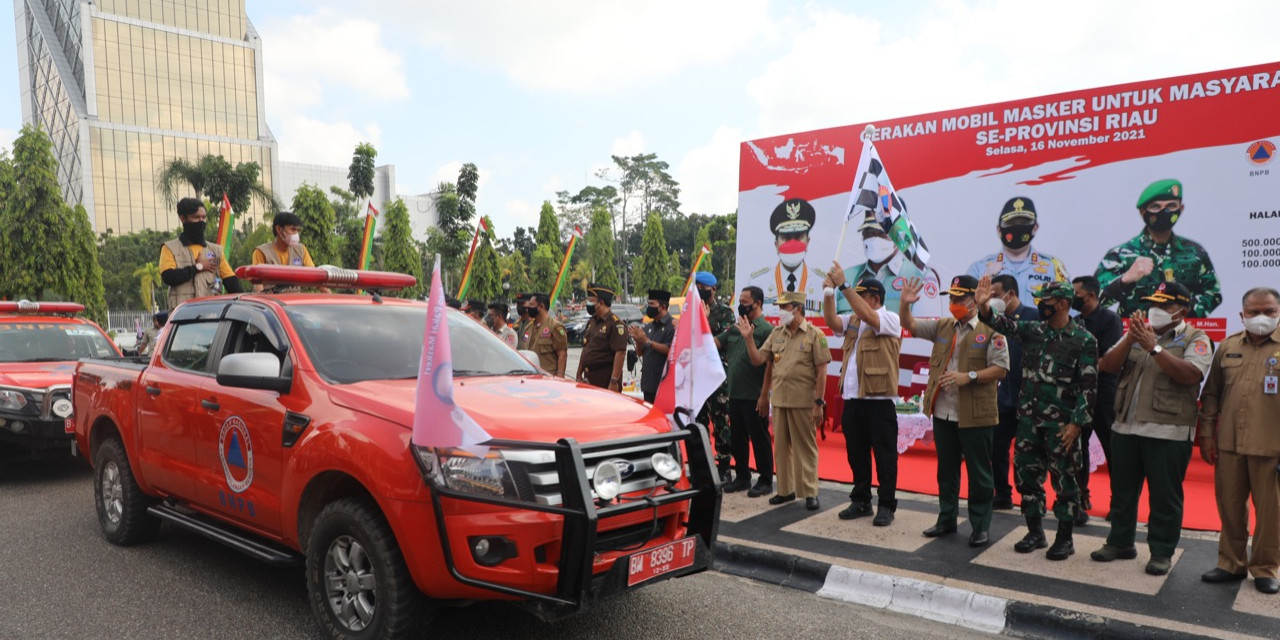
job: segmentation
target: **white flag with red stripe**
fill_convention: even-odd
[[[696,416],[706,401],[726,379],[726,374],[719,356],[700,297],[696,295],[687,295],[667,361],[667,367],[655,398],[654,406],[669,415],[674,413],[677,407],[688,409],[691,416]]]

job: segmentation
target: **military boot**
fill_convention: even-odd
[[[1041,517],[1028,515],[1026,518],[1028,532],[1023,539],[1016,543],[1014,547],[1015,551],[1019,553],[1029,553],[1034,550],[1044,548],[1048,545],[1042,526],[1042,522]]]
[[[1074,554],[1073,533],[1073,528],[1074,524],[1073,520],[1063,520],[1058,523],[1057,535],[1053,544],[1046,553],[1046,558],[1055,561],[1059,561],[1064,560]]]

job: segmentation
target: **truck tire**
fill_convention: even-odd
[[[147,512],[149,501],[138,486],[134,477],[122,442],[115,437],[103,442],[98,448],[94,457],[96,464],[94,479],[95,506],[103,535],[111,543],[122,547],[149,541],[155,537],[162,522]]]
[[[402,638],[414,635],[427,620],[430,610],[424,595],[419,592],[408,571],[402,554],[388,524],[375,504],[369,499],[343,498],[325,506],[314,521],[306,552],[306,584],[313,611],[328,636],[338,640],[385,638]]]

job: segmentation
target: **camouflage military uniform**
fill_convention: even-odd
[[[1175,281],[1185,285],[1192,293],[1192,307],[1190,313],[1193,317],[1207,317],[1223,302],[1218,278],[1206,250],[1199,243],[1174,234],[1166,244],[1156,246],[1145,229],[1139,235],[1107,252],[1099,264],[1095,274],[1102,288],[1101,301],[1104,306],[1118,301],[1117,314],[1126,317],[1136,310],[1146,310],[1149,304],[1140,300],[1152,294],[1161,282]],[[1140,256],[1152,258],[1154,265],[1152,272],[1134,283],[1128,284],[1122,282],[1121,277]]]
[[[714,425],[713,434],[716,465],[722,471],[729,470],[732,452],[728,410],[729,400],[726,381],[707,399],[696,421],[705,425]],[[736,320],[733,309],[717,301],[710,306],[708,314],[711,335],[715,336],[735,324]],[[722,363],[727,371],[729,366],[722,356]]]
[[[1076,475],[1081,463],[1080,438],[1076,439],[1070,447],[1064,447],[1059,440],[1060,429],[1067,424],[1085,425],[1091,422],[1091,410],[1096,392],[1098,355],[1096,339],[1079,323],[1069,322],[1063,329],[1055,329],[1044,321],[1015,321],[1002,314],[993,318],[988,311],[982,319],[997,331],[1021,340],[1023,351],[1023,374],[1014,460],[1016,482],[1022,497],[1023,515],[1040,518],[1046,513],[1045,472],[1050,474],[1055,493],[1054,514],[1060,521],[1074,521],[1079,499]]]

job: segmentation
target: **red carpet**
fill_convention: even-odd
[[[1213,469],[1202,460],[1197,449],[1193,453],[1184,484],[1184,528],[1217,532],[1221,529],[1214,496]],[[937,470],[935,453],[931,442],[919,441],[899,457],[898,489],[937,496],[936,474]],[[842,433],[828,430],[826,440],[819,439],[819,475],[821,479],[847,483],[852,483],[851,472],[848,465]],[[1090,478],[1090,490],[1094,507],[1090,514],[1101,520],[1109,510],[1110,492],[1110,481],[1106,466],[1102,464]],[[1146,523],[1148,515],[1146,489],[1139,503],[1139,520]],[[961,497],[967,496],[967,484],[962,468],[961,481]],[[1046,482],[1047,499],[1051,508],[1054,495],[1051,486]],[[1015,487],[1014,498],[1016,504],[1018,497]]]

